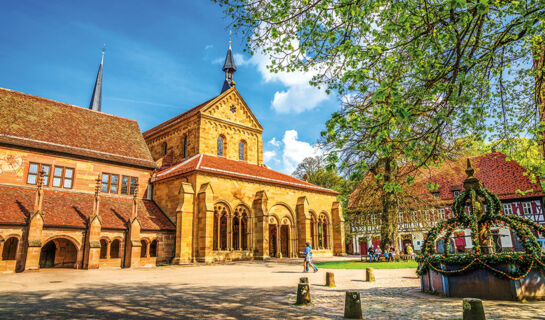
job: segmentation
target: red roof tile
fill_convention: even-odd
[[[82,156],[151,168],[156,167],[136,121],[123,118],[43,98],[6,89],[0,87],[0,142],[21,146],[67,153]]]
[[[216,156],[203,154],[198,154],[186,160],[161,171],[156,176],[155,181],[159,181],[191,172],[196,171],[256,181],[293,187],[293,188],[309,190],[335,195],[339,194],[332,190],[317,186],[288,175],[257,165]]]
[[[543,189],[539,183],[532,183],[529,178],[525,175],[526,170],[514,160],[508,161],[505,154],[498,152],[469,157],[472,166],[475,170],[475,177],[479,179],[486,188],[497,195],[502,200],[514,200],[524,198],[535,198],[545,196]],[[467,156],[453,161],[448,161],[439,167],[435,167],[419,170],[415,175],[415,180],[414,185],[409,188],[409,192],[423,200],[443,205],[451,204],[454,200],[453,190],[463,190],[463,182],[467,177],[465,170],[467,167]],[[430,191],[427,186],[429,182],[439,185],[439,199],[433,199]],[[352,193],[349,203],[349,207],[357,207],[359,190],[358,189]]]
[[[94,194],[49,190],[44,190],[43,209],[45,226],[85,227],[89,216],[92,213]],[[25,224],[33,211],[36,188],[9,186],[0,186],[0,223],[18,223]],[[126,198],[101,195],[100,202],[100,215],[102,219],[102,228],[125,229],[132,210],[132,198]],[[175,230],[175,226],[161,211],[152,200],[137,199],[138,215],[143,230]]]

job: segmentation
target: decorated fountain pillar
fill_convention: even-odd
[[[545,300],[545,257],[534,235],[536,233],[545,233],[545,228],[531,220],[514,215],[501,214],[501,203],[498,197],[484,187],[474,175],[474,171],[468,159],[467,178],[464,182],[464,191],[459,194],[452,206],[454,217],[440,222],[430,230],[424,242],[421,254],[417,258],[419,265],[417,271],[421,280],[421,289],[425,292],[433,292],[454,297],[506,300]],[[511,229],[522,242],[524,252],[495,252],[490,233],[490,227]],[[473,252],[449,253],[448,249],[449,239],[454,232],[470,229]],[[444,254],[434,252],[436,240],[443,238],[447,239]]]

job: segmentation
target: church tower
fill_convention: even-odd
[[[233,76],[234,72],[236,72],[236,67],[233,56],[231,48],[231,40],[229,40],[229,46],[222,71],[226,72],[225,73],[225,79],[222,88],[221,93],[222,93],[234,86],[235,86],[235,81],[234,83]]]
[[[102,89],[102,73],[103,67],[104,51],[103,49],[101,60],[97,74],[97,75],[92,95],[89,107],[89,109],[97,111],[101,111]]]

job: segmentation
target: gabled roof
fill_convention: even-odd
[[[238,91],[235,86],[228,90],[215,97],[204,102],[190,109],[185,112],[166,121],[148,130],[143,133],[144,138],[147,139],[156,134],[162,131],[172,127],[190,118],[195,115],[205,111],[219,101],[229,94],[234,91],[239,97],[249,111],[250,114],[257,124],[260,130],[263,130],[259,122]]]
[[[298,189],[308,190],[335,195],[339,194],[332,190],[314,185],[291,176],[260,166],[242,161],[232,160],[216,156],[204,154],[198,154],[184,161],[174,165],[157,173],[154,181],[160,181],[171,178],[194,172],[200,172],[249,180],[262,182],[266,183],[286,186]]]
[[[136,121],[91,110],[3,88],[0,88],[0,142],[14,145],[64,153],[120,163],[150,168],[156,167]]]
[[[43,201],[44,225],[49,226],[78,227],[85,228],[89,217],[93,209],[94,194],[51,190],[45,189]],[[26,224],[33,210],[36,191],[36,188],[0,185],[0,224]],[[100,215],[102,219],[102,228],[109,229],[127,229],[127,225],[132,209],[132,198],[101,195],[100,200]],[[165,216],[154,202],[150,200],[137,199],[138,217],[144,230],[175,230],[173,223]]]
[[[478,156],[473,156],[469,157],[472,166],[475,170],[474,176],[480,180],[483,186],[499,196],[500,200],[506,201],[527,198],[536,198],[545,196],[543,189],[539,183],[534,183],[525,175],[526,171],[523,167],[514,160],[506,161],[507,156],[499,151]],[[459,191],[463,190],[463,183],[467,176],[465,172],[468,157],[464,157],[451,161],[444,162],[440,167],[433,167],[425,169],[421,169],[414,174],[415,178],[414,184],[408,188],[408,192],[422,200],[434,205],[449,205],[453,203],[454,199],[454,191]],[[348,206],[350,208],[354,208],[358,207],[358,199],[361,188],[357,188],[351,195]],[[434,198],[431,191],[427,188],[430,182],[439,186],[439,198]]]

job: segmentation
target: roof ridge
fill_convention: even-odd
[[[12,92],[13,93],[25,96],[42,100],[51,102],[68,107],[76,108],[79,110],[84,110],[90,112],[92,112],[111,117],[117,118],[134,122],[138,123],[137,120],[127,118],[99,111],[97,111],[86,108],[80,106],[74,105],[60,101],[55,100],[35,95],[18,91],[2,87],[0,87],[0,91]]]

